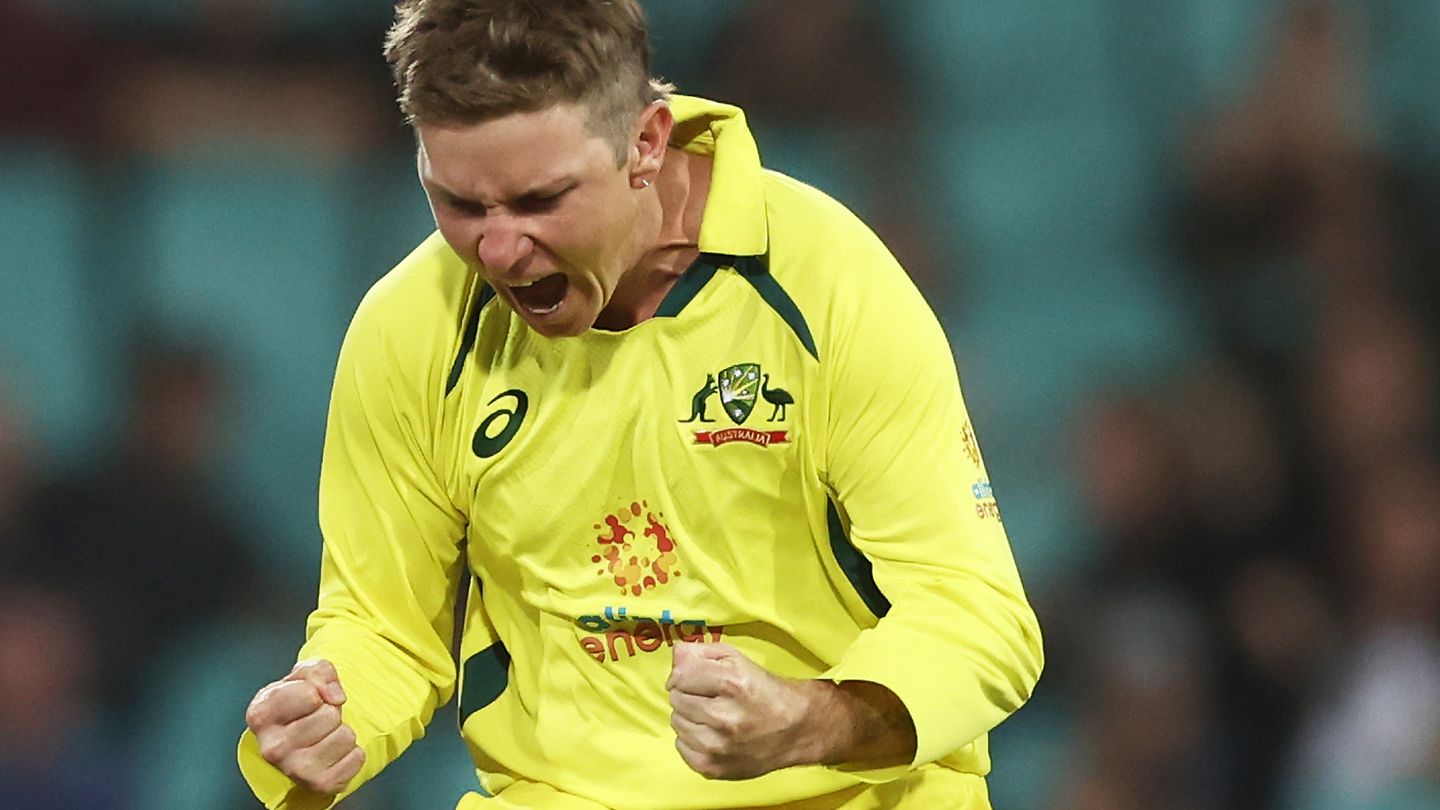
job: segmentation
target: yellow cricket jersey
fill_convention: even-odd
[[[1043,665],[1039,629],[1027,603],[962,397],[949,346],[931,310],[877,237],[841,205],[797,181],[763,170],[740,109],[676,96],[674,144],[715,160],[696,260],[653,318],[627,330],[551,340],[533,332],[435,235],[374,286],[355,315],[339,357],[321,476],[320,518],[325,540],[319,599],[300,657],[334,661],[349,699],[342,712],[369,756],[356,786],[403,752],[456,687],[451,615],[463,566],[474,574],[463,634],[458,705],[462,732],[480,771],[480,793],[514,797],[538,788],[561,806],[667,810],[766,806],[811,799],[803,807],[836,807],[877,783],[904,778],[936,795],[975,796],[954,806],[983,807],[987,732],[1026,701]],[[679,641],[727,642],[767,669],[789,677],[877,681],[899,695],[915,721],[919,746],[913,765],[875,773],[813,765],[734,782],[705,780],[686,766],[675,749],[665,682]],[[263,762],[248,731],[240,745],[241,770],[270,808],[326,807]]]

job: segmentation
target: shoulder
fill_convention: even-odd
[[[467,308],[477,282],[474,275],[435,232],[372,286],[357,307],[346,336],[344,352],[351,355],[351,361],[368,366],[386,364],[407,375],[420,373],[432,376],[448,363],[450,353],[462,332]]]
[[[902,266],[874,231],[849,209],[820,190],[778,172],[766,171],[766,203],[769,237],[769,271],[809,319],[815,320],[820,334],[847,330],[861,317],[934,320],[934,315]]]
[[[392,269],[373,284],[359,304],[352,322],[352,331],[360,328],[385,334],[392,339],[415,340],[446,331],[447,320],[453,325],[461,317],[472,274],[436,232],[426,239]]]
[[[771,267],[783,283],[801,288],[832,289],[860,284],[908,284],[908,277],[884,243],[864,221],[845,206],[822,191],[781,173],[767,170],[765,197]]]
[[[426,239],[392,269],[374,283],[364,297],[357,310],[356,317],[368,321],[392,322],[392,326],[416,326],[406,322],[417,316],[432,316],[460,306],[470,273],[463,263],[436,232]]]

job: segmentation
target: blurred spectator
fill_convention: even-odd
[[[1350,482],[1350,497],[1344,505],[1346,557],[1338,561],[1346,569],[1352,607],[1344,645],[1334,660],[1328,687],[1311,709],[1297,747],[1290,787],[1291,806],[1308,810],[1365,808],[1408,780],[1437,777],[1434,753],[1440,749],[1440,467],[1429,456],[1396,461]]]
[[[887,8],[865,0],[812,0],[806,3],[745,2],[716,38],[703,89],[681,88],[681,92],[701,92],[745,108],[766,165],[809,181],[866,217],[918,284],[928,295],[946,294],[957,278],[940,274],[932,213],[918,187],[923,178],[923,155],[918,154],[918,121],[913,85],[908,81],[883,21]],[[747,42],[744,58],[733,58],[735,42]]]
[[[45,0],[0,0],[0,78],[0,134],[46,139],[57,138],[78,146],[97,138],[94,116],[102,82],[113,65],[110,45],[85,18]]]
[[[1187,478],[1179,435],[1167,418],[1159,392],[1143,393],[1117,389],[1097,396],[1075,420],[1071,461],[1089,511],[1090,540],[1100,547],[1093,567],[1042,602],[1041,616],[1047,627],[1049,688],[1060,688],[1081,704],[1080,725],[1070,746],[1066,780],[1056,792],[1054,810],[1171,807],[1197,810],[1224,807],[1229,785],[1211,747],[1221,729],[1214,723],[1212,674],[1206,663],[1213,658],[1214,633],[1200,609],[1218,576],[1188,524],[1185,497]]]
[[[1116,580],[1144,579],[1184,593],[1187,598],[1202,599],[1213,593],[1216,562],[1194,536],[1187,503],[1189,481],[1180,436],[1169,419],[1160,390],[1146,393],[1122,390],[1097,394],[1077,415],[1073,428],[1071,465],[1087,509],[1086,522],[1098,547],[1098,561],[1090,575],[1101,580],[1092,584],[1092,595],[1110,591]]]
[[[1283,8],[1259,79],[1249,93],[1214,115],[1190,141],[1187,157],[1190,186],[1182,227],[1187,252],[1211,290],[1210,309],[1216,329],[1242,359],[1265,362],[1267,371],[1282,372],[1325,311],[1343,304],[1382,304],[1414,290],[1436,291],[1433,223],[1411,222],[1399,213],[1419,202],[1399,165],[1380,150],[1375,130],[1376,113],[1369,95],[1362,34],[1366,14],[1378,10],[1322,0],[1295,0]]]
[[[82,807],[122,810],[128,806],[130,768],[96,724],[92,679],[101,663],[96,657],[93,635],[76,600],[59,592],[40,588],[0,586],[0,693],[0,807],[30,810],[71,810]]]
[[[1223,602],[1217,606],[1223,613],[1221,631],[1224,640],[1216,674],[1229,735],[1226,742],[1234,772],[1238,808],[1271,808],[1279,788],[1278,776],[1292,747],[1302,713],[1318,691],[1321,667],[1340,641],[1333,630],[1337,616],[1321,580],[1310,567],[1284,556],[1268,556],[1248,562],[1235,572]]]
[[[187,155],[215,149],[252,149],[255,157],[296,154],[323,164],[338,164],[403,136],[399,113],[391,113],[382,62],[368,49],[362,62],[347,51],[328,49],[287,29],[278,0],[200,0],[187,10],[182,26],[161,36],[139,32],[126,46],[117,69],[109,77],[100,118],[113,143],[127,153],[147,155]]]
[[[1113,741],[1121,754],[1098,754],[1075,786],[1076,806],[1176,807],[1149,775],[1202,768],[1210,788],[1182,801],[1236,810],[1267,807],[1277,769],[1313,683],[1305,675],[1326,649],[1327,595],[1320,580],[1295,558],[1309,522],[1293,497],[1292,473],[1273,407],[1236,367],[1215,360],[1164,384],[1138,390],[1119,388],[1095,396],[1076,418],[1070,462],[1089,510],[1086,521],[1099,554],[1092,567],[1067,586],[1041,598],[1053,663],[1046,677],[1095,713],[1082,733]],[[1175,724],[1166,718],[1136,719],[1145,713],[1199,714],[1202,727],[1188,743],[1147,738],[1131,721],[1147,729]],[[1186,672],[1154,689],[1132,683],[1138,659]],[[1113,629],[1109,646],[1097,650],[1096,618],[1116,614],[1131,618],[1112,627],[1129,629],[1135,638]],[[1145,616],[1176,625],[1167,631],[1146,625]],[[1171,655],[1205,665],[1172,663]],[[1097,697],[1113,693],[1113,703],[1097,703]]]
[[[1244,396],[1266,411],[1271,428],[1256,432],[1253,418],[1241,419],[1234,448],[1221,453],[1216,440],[1253,406],[1202,396],[1190,399],[1195,421],[1224,427],[1190,453],[1205,469],[1224,458],[1241,511],[1269,498],[1278,509],[1242,533],[1195,512],[1207,553],[1240,550],[1222,561],[1222,691],[1232,725],[1241,796],[1253,807],[1368,808],[1404,777],[1420,776],[1436,741],[1422,726],[1439,727],[1432,707],[1436,682],[1434,559],[1440,552],[1440,513],[1421,505],[1437,496],[1429,459],[1437,447],[1437,371],[1435,320],[1416,291],[1436,288],[1433,225],[1417,226],[1414,183],[1380,147],[1363,37],[1368,16],[1387,13],[1377,6],[1298,0],[1284,4],[1251,91],[1218,113],[1190,146],[1191,196],[1184,228],[1189,257],[1208,290],[1208,315],[1230,358],[1256,386]],[[1198,506],[1204,496],[1202,475],[1187,485]]]
[[[28,530],[28,510],[38,485],[38,450],[19,409],[6,396],[9,392],[0,384],[0,588],[14,577],[19,553],[31,542],[25,537]]]
[[[1325,312],[1314,341],[1308,379],[1303,382],[1305,414],[1314,442],[1313,460],[1326,467],[1336,467],[1342,475],[1364,476],[1416,450],[1436,450],[1437,427],[1440,423],[1440,391],[1437,387],[1437,365],[1419,325],[1400,304],[1379,301],[1337,306]]]
[[[1212,690],[1214,653],[1196,606],[1162,588],[1139,585],[1109,593],[1086,611],[1088,662],[1080,693],[1088,696],[1080,730],[1069,757],[1070,781],[1057,795],[1053,810],[1105,810],[1218,810],[1234,808]]]
[[[140,353],[128,415],[112,453],[78,476],[47,485],[33,508],[31,545],[23,551],[18,568],[36,581],[73,595],[94,631],[98,657],[102,662],[101,698],[116,722],[125,720],[155,658],[182,636],[240,608],[264,592],[252,548],[246,542],[242,523],[222,508],[209,488],[210,466],[221,436],[221,381],[211,359],[199,351],[149,345]]]

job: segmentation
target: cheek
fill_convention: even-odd
[[[436,216],[436,225],[442,236],[455,253],[469,264],[478,264],[478,253],[479,229],[465,221],[441,216]]]

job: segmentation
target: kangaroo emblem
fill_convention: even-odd
[[[689,417],[679,421],[683,423],[689,423],[698,420],[702,422],[712,422],[716,420],[706,417],[706,411],[708,398],[717,392],[717,388],[714,375],[709,374],[703,387],[692,396],[692,411]]]
[[[783,388],[770,388],[768,384],[770,375],[766,373],[762,375],[761,395],[764,400],[774,406],[771,417],[767,421],[773,422],[778,420],[783,421],[785,417],[785,410],[787,406],[794,403],[792,395]]]

